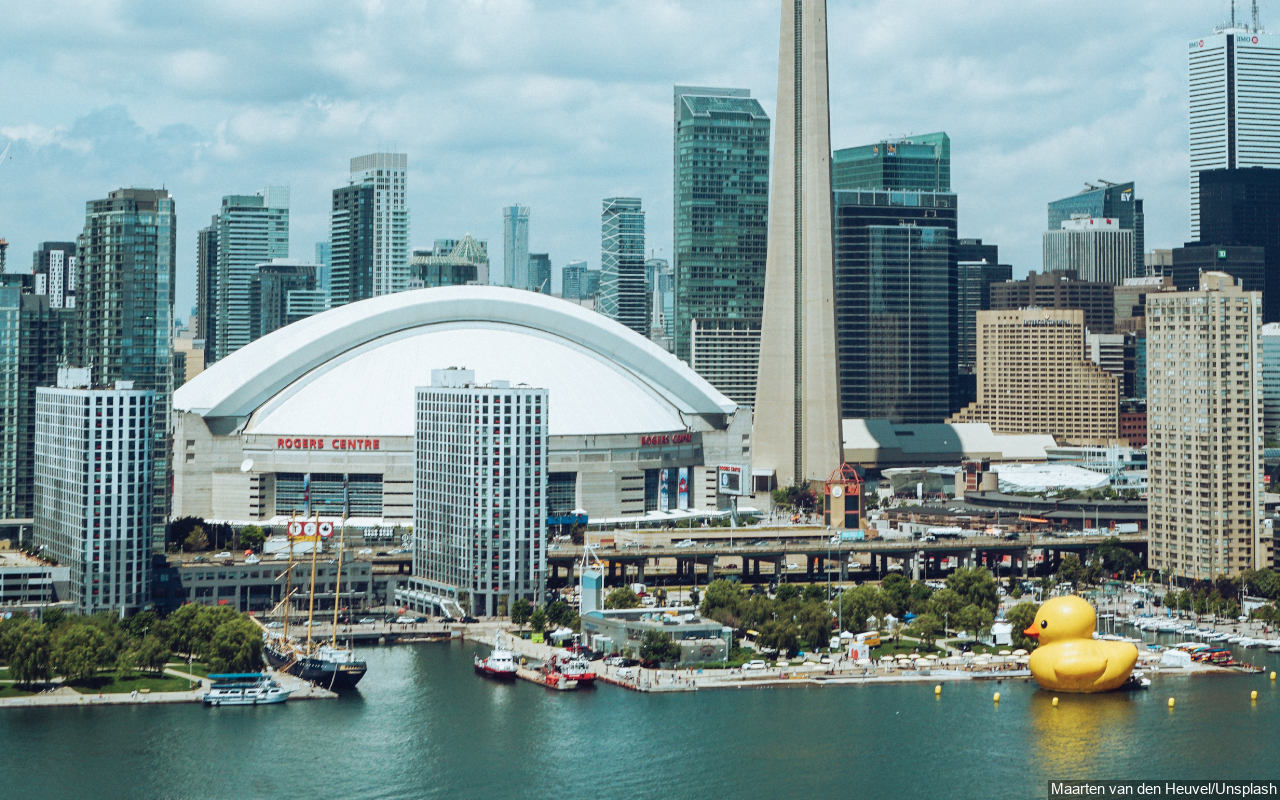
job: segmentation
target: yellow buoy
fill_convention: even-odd
[[[1172,696],[1168,700],[1168,708],[1173,709],[1175,705],[1175,700]]]
[[[993,694],[993,702],[998,704],[1000,701],[1000,694],[1001,693],[997,692]]]
[[[941,685],[939,684],[940,685],[935,685],[934,690],[935,697],[936,696],[940,696],[942,689]]]
[[[1053,697],[1052,700],[1052,706],[1056,708],[1059,704],[1059,698],[1057,697]]]
[[[1252,692],[1251,690],[1251,699],[1252,701],[1256,701],[1258,697],[1258,693],[1257,690],[1253,690]]]
[[[1277,678],[1277,674],[1276,671],[1271,671],[1270,674],[1270,680],[1274,682]]]

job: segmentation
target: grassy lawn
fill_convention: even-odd
[[[18,688],[10,683],[5,685],[0,685],[0,698],[19,697],[31,696],[34,692]]]
[[[871,654],[872,660],[877,659],[884,655],[895,655],[899,653],[908,653],[917,652],[922,654],[935,653],[942,654],[942,650],[936,647],[927,647],[922,643],[915,640],[900,640],[886,641],[880,646],[872,649]]]
[[[149,689],[154,692],[169,691],[186,691],[190,689],[190,683],[185,679],[168,676],[155,676],[147,674],[135,674],[124,677],[114,671],[100,674],[92,679],[67,683],[82,694],[112,693],[128,693],[134,690]]]
[[[209,673],[209,667],[206,662],[194,661],[188,669],[188,664],[184,661],[170,661],[165,667],[200,676],[207,677]]]
[[[0,680],[6,680],[10,679],[10,676],[8,667],[0,667]]]

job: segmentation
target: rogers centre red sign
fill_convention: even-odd
[[[665,434],[641,435],[641,445],[644,446],[688,443],[692,441],[692,433],[688,432],[673,434]]]
[[[367,451],[380,449],[379,439],[357,438],[328,438],[278,437],[276,445],[277,449],[286,450],[333,450],[346,451],[350,450]]]

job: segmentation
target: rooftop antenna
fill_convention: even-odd
[[[1258,5],[1257,0],[1252,0],[1252,30],[1255,34],[1261,31],[1259,20]]]

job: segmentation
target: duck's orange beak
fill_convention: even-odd
[[[1033,638],[1038,638],[1039,632],[1034,623],[1023,631],[1023,635]]]

